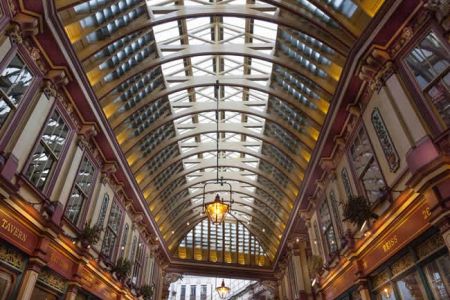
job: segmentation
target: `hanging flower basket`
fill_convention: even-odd
[[[152,299],[153,291],[153,287],[149,285],[142,285],[139,290],[139,294],[141,295],[144,300],[150,300]]]
[[[354,224],[360,228],[364,223],[364,222],[368,221],[372,218],[377,220],[378,216],[372,210],[371,206],[367,198],[359,196],[350,197],[349,198],[346,204],[344,204],[344,212],[343,210],[344,221],[348,221]]]
[[[311,278],[315,277],[316,275],[320,274],[323,268],[323,264],[324,264],[323,260],[321,256],[313,255],[312,255],[309,260],[308,263],[308,267],[310,274]]]
[[[117,260],[116,264],[112,267],[111,272],[115,274],[118,280],[121,281],[125,280],[128,276],[131,270],[132,266],[131,262],[128,260],[121,257]]]
[[[77,240],[81,241],[80,242],[84,248],[88,248],[92,245],[95,245],[99,240],[102,229],[99,225],[89,226],[89,223],[86,223],[84,228],[83,229],[79,234]]]

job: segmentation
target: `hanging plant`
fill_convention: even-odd
[[[344,204],[343,217],[344,215],[344,221],[348,220],[350,222],[354,224],[360,228],[364,223],[372,218],[376,219],[378,216],[372,210],[369,201],[365,197],[357,196],[350,196],[346,204]]]
[[[324,264],[322,256],[312,255],[309,260],[308,263],[308,268],[312,279],[314,277],[322,271],[323,265]]]
[[[152,299],[153,291],[153,287],[149,285],[142,285],[139,290],[139,294],[141,295],[144,300],[150,300]]]
[[[79,234],[77,239],[80,241],[83,247],[88,248],[92,245],[95,245],[99,240],[102,229],[99,225],[89,226],[89,222],[87,222],[84,227],[82,231]]]
[[[128,276],[130,272],[132,267],[132,263],[128,260],[121,257],[117,260],[117,261],[115,265],[112,267],[111,272],[115,274],[118,280],[121,281],[125,280]]]

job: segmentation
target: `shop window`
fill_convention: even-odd
[[[4,271],[0,269],[0,300],[6,300],[11,290],[12,284],[13,286],[14,279],[13,275],[6,272],[2,272]]]
[[[94,181],[94,174],[95,170],[94,166],[87,156],[84,156],[80,165],[66,208],[65,212],[65,216],[73,225],[77,226],[82,212],[87,201],[88,201],[92,188]]]
[[[103,228],[104,222],[106,215],[108,207],[109,201],[109,197],[107,193],[105,193],[103,199],[100,209],[99,215],[96,224],[102,228]]]
[[[419,274],[417,272],[413,272],[404,276],[403,276],[395,281],[396,286],[399,293],[402,299],[425,299],[425,292],[423,286],[420,282]]]
[[[432,108],[447,127],[450,127],[450,51],[438,37],[434,32],[430,32],[427,36],[418,43],[408,54],[405,60],[407,65],[414,76],[418,87],[428,101]]]
[[[336,240],[335,231],[333,226],[330,212],[328,204],[326,200],[324,201],[323,201],[319,211],[322,234],[327,243],[326,242],[327,246],[328,254],[330,256],[337,252],[338,248],[337,242]]]
[[[122,211],[117,203],[113,201],[107,224],[105,231],[101,252],[105,257],[112,259],[113,251],[115,247],[120,225],[122,218]]]
[[[425,273],[430,287],[432,292],[435,299],[439,300],[450,299],[450,259],[449,255],[445,255],[438,258],[425,266]]]
[[[375,203],[380,197],[384,196],[386,185],[371,145],[367,134],[364,128],[361,126],[350,148],[350,158],[353,168],[358,179],[365,191],[367,197],[370,203]]]
[[[32,155],[28,168],[26,172],[26,176],[29,180],[38,190],[42,191],[49,179],[53,174],[55,167],[61,158],[61,154],[67,141],[69,132],[69,128],[60,114],[56,109],[47,121],[43,132],[35,150]]]
[[[128,224],[125,224],[124,230],[122,236],[120,251],[120,253],[119,257],[124,257],[127,241],[128,236],[129,226]]]
[[[30,86],[33,79],[33,76],[21,58],[17,54],[4,70],[0,73],[0,129],[5,124],[9,116],[11,116],[17,109],[20,104],[25,93]]]
[[[441,236],[437,232],[425,240],[422,238],[414,242],[406,247],[389,262],[380,267],[381,271],[376,271],[371,277],[372,292],[376,300],[383,300],[400,299],[405,300],[438,299],[436,300],[450,299],[449,295],[450,285],[450,258],[447,249]]]

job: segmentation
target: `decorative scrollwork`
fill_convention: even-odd
[[[382,149],[389,166],[390,172],[395,172],[399,167],[400,163],[400,159],[397,151],[394,145],[378,108],[374,108],[374,109],[371,115],[371,121],[376,133]]]

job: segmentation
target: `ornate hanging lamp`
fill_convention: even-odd
[[[225,285],[224,280],[223,278],[221,286],[217,287],[216,288],[217,293],[218,293],[220,298],[223,299],[225,299],[228,295],[230,291],[230,288],[226,286]]]
[[[216,81],[215,88],[215,93],[217,105],[216,114],[216,144],[217,148],[216,152],[217,164],[216,168],[217,172],[216,180],[214,181],[206,182],[203,187],[203,212],[213,224],[219,224],[223,222],[227,213],[229,213],[233,202],[232,197],[232,186],[228,183],[223,180],[223,178],[219,178],[219,137],[220,139],[219,130],[219,83],[220,82]],[[221,198],[218,192],[213,201],[205,203],[206,187],[209,183],[209,185],[213,184],[218,185],[219,183],[222,188],[226,184],[229,188],[229,197],[227,204],[222,196]]]

